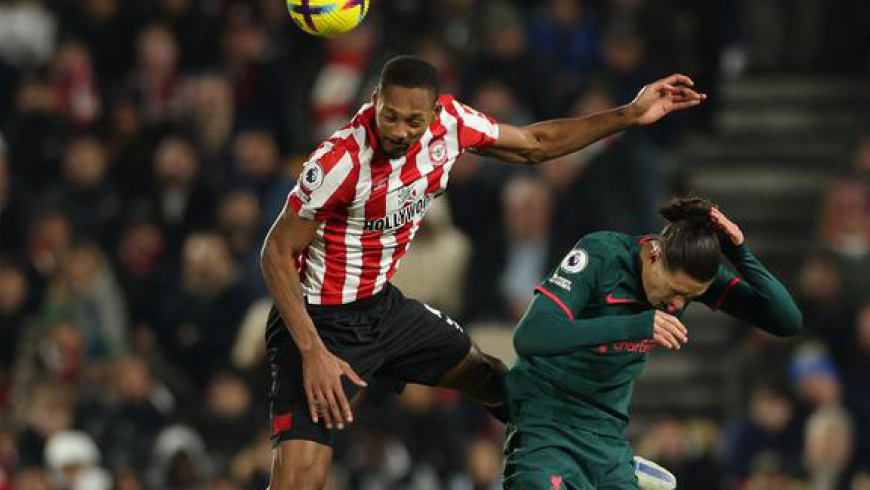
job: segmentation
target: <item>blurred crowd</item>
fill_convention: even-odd
[[[445,90],[500,121],[522,124],[546,118],[582,115],[628,102],[643,84],[675,71],[688,72],[711,97],[706,107],[640,131],[629,131],[536,170],[518,169],[468,154],[454,169],[448,194],[432,210],[394,281],[409,295],[431,303],[467,325],[511,324],[521,315],[538,280],[582,234],[603,228],[641,234],[660,228],[654,209],[676,184],[665,155],[691,131],[710,132],[719,80],[748,71],[866,71],[867,56],[828,57],[847,41],[868,50],[861,30],[832,29],[827,11],[862,13],[861,1],[834,8],[813,0],[760,2],[653,0],[374,0],[368,20],[349,35],[323,41],[303,34],[289,22],[284,1],[266,0],[0,0],[0,490],[266,489],[271,454],[262,330],[270,303],[259,269],[259,248],[309,151],[371,95],[382,62],[397,53],[417,54],[438,66]],[[722,428],[707,420],[661,419],[639,443],[639,451],[672,466],[687,488],[867,490],[870,479],[858,456],[868,456],[870,403],[870,309],[866,302],[870,232],[870,136],[857,147],[856,177],[832,192],[825,208],[824,250],[806,261],[798,288],[814,343],[797,349],[759,337],[744,341],[762,361],[788,375],[788,382],[770,379],[753,388],[744,420]],[[499,488],[501,428],[479,409],[451,392],[411,386],[397,399],[376,385],[349,432],[339,440],[330,488],[359,490],[416,489],[489,490]],[[759,19],[796,18],[795,29],[774,30]]]

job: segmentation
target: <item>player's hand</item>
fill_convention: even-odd
[[[706,98],[706,94],[695,92],[691,87],[695,85],[691,78],[680,74],[675,74],[643,87],[635,98],[629,105],[634,122],[639,125],[647,125],[656,122],[672,111],[685,109],[699,105]]]
[[[710,217],[726,238],[729,239],[734,246],[738,246],[742,245],[744,241],[744,237],[743,233],[737,225],[729,219],[717,208],[713,207],[710,212]]]
[[[366,382],[358,376],[348,363],[340,359],[331,353],[325,348],[320,348],[303,357],[303,379],[310,412],[313,421],[316,425],[322,417],[327,428],[331,430],[334,426],[342,430],[345,425],[353,422],[353,414],[342,385],[341,377],[346,376],[354,383],[361,387],[368,386]]]
[[[653,330],[653,340],[658,345],[670,349],[680,349],[682,345],[688,341],[688,333],[686,327],[674,316],[664,312],[657,310],[654,315]]]

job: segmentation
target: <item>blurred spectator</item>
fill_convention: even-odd
[[[796,478],[793,473],[786,471],[783,467],[783,460],[775,454],[768,453],[764,453],[756,457],[752,464],[749,475],[744,486],[738,488],[744,488],[747,490],[804,490],[808,487]]]
[[[515,321],[521,317],[531,299],[534,288],[539,284],[544,273],[554,263],[554,253],[550,233],[553,209],[552,193],[550,189],[543,181],[529,178],[513,180],[505,190],[503,196],[503,213],[506,231],[506,242],[503,248],[505,255],[505,261],[499,269],[503,271],[498,282],[498,288],[507,306],[508,318]]]
[[[49,286],[42,316],[50,321],[68,322],[76,328],[82,341],[82,357],[87,362],[102,361],[115,358],[126,351],[128,347],[126,334],[128,326],[126,310],[122,294],[108,262],[99,247],[92,243],[85,243],[74,246],[64,259],[60,272]]]
[[[391,281],[406,295],[417,299],[445,312],[449,316],[456,318],[463,312],[465,294],[463,285],[470,259],[471,249],[469,240],[452,225],[448,204],[443,200],[436,200],[417,232],[414,246],[402,260],[402,267],[397,270]],[[433,269],[432,264],[439,264],[438,269]],[[419,281],[420,277],[426,277],[426,281]]]
[[[213,474],[213,467],[202,438],[190,427],[183,425],[174,425],[166,428],[157,435],[147,479],[150,488],[159,488],[169,490],[196,490],[203,487]]]
[[[492,241],[477,251],[478,255],[474,258],[475,272],[470,278],[468,304],[475,309],[470,312],[475,319],[516,320],[521,316],[532,297],[533,291],[548,268],[555,263],[556,256],[564,251],[554,251],[551,230],[553,207],[553,193],[545,182],[532,176],[513,179],[502,192],[502,214],[504,222],[504,235],[493,237]]]
[[[468,450],[466,456],[466,470],[470,483],[469,490],[498,490],[502,488],[501,481],[501,448],[492,441],[484,438],[477,438],[468,446]]]
[[[87,47],[80,42],[72,41],[65,41],[58,47],[53,64],[56,80],[56,97],[59,111],[69,120],[73,127],[80,128],[87,128],[93,125],[102,115],[102,102],[99,97],[99,91],[95,74]]]
[[[413,54],[423,59],[433,65],[436,69],[438,73],[442,92],[450,94],[458,94],[461,87],[459,68],[451,53],[441,40],[434,36],[429,35],[424,37],[416,42]]]
[[[134,38],[139,26],[137,22],[142,16],[137,5],[119,0],[84,0],[77,2],[65,18],[71,20],[70,27],[72,34],[86,44],[93,57],[96,70],[100,78],[100,86],[107,86],[125,76],[132,66]]]
[[[63,140],[68,128],[66,123],[59,112],[56,90],[54,84],[46,70],[39,70],[27,75],[18,86],[14,98],[14,110],[7,114],[2,114],[4,125],[4,135],[7,139],[12,174],[20,182],[24,192],[35,190],[43,191],[58,180],[64,149]]]
[[[104,247],[110,247],[117,238],[122,210],[122,199],[108,178],[108,162],[105,149],[101,142],[92,137],[83,137],[71,141],[66,149],[63,169],[64,179],[49,196],[51,206],[62,209],[72,222],[75,233],[95,239]]]
[[[228,470],[233,457],[237,451],[251,443],[257,434],[256,427],[264,425],[268,418],[266,412],[255,405],[255,400],[249,384],[240,373],[229,371],[219,371],[211,380],[205,392],[205,406],[194,414],[196,428],[202,436],[215,466],[218,470]]]
[[[178,69],[179,51],[177,40],[172,32],[165,24],[153,23],[140,30],[136,43],[136,56],[137,64],[129,84],[137,95],[146,122],[150,124],[161,124],[176,115],[175,98],[178,89],[179,77]]]
[[[558,102],[549,97],[552,89],[546,82],[552,79],[546,66],[529,48],[529,43],[520,12],[512,3],[504,1],[483,3],[482,28],[484,35],[482,53],[468,64],[465,70],[466,76],[466,88],[475,89],[481,82],[492,79],[499,80],[506,84],[517,97],[521,97],[537,120],[545,119],[556,112],[551,105]]]
[[[106,117],[108,126],[105,142],[105,150],[109,161],[113,162],[109,171],[124,196],[133,196],[142,194],[144,188],[152,188],[154,184],[150,162],[154,147],[158,140],[153,133],[146,130],[141,114],[134,100],[129,96],[119,96],[113,101]]]
[[[800,402],[806,409],[813,410],[817,408],[842,406],[843,398],[843,388],[838,370],[833,360],[823,346],[815,342],[806,342],[796,350],[789,368],[789,374]]]
[[[267,297],[268,293],[262,274],[260,263],[260,251],[262,240],[268,228],[262,230],[260,202],[252,191],[245,190],[229,191],[222,196],[217,208],[216,226],[229,247],[234,261],[242,267],[243,281],[248,291],[255,297]],[[278,202],[284,202],[280,198]]]
[[[223,60],[233,84],[233,91],[238,119],[249,124],[256,122],[263,123],[284,142],[289,132],[287,113],[291,110],[287,103],[287,82],[293,83],[297,82],[294,71],[286,69],[275,57],[265,27],[254,9],[248,4],[241,2],[234,2],[227,10],[227,21],[222,35],[223,51]],[[339,38],[355,35],[350,34]]]
[[[215,199],[215,193],[211,187],[196,149],[190,142],[178,137],[168,136],[161,141],[155,152],[153,168],[156,183],[151,200],[153,208],[156,212],[170,251],[174,254],[187,234],[205,228],[212,222]]]
[[[253,191],[258,198],[260,210],[260,225],[256,231],[259,237],[263,237],[282,210],[287,197],[295,182],[287,173],[282,163],[280,152],[274,137],[268,130],[251,128],[241,130],[235,139],[234,146],[235,167],[233,174],[238,177],[239,183]]]
[[[27,228],[27,209],[20,183],[17,179],[13,179],[12,171],[10,167],[7,154],[8,150],[0,134],[0,235],[3,239],[0,243],[0,252],[22,255],[22,248]]]
[[[161,229],[152,221],[145,219],[135,219],[128,222],[120,237],[115,259],[119,283],[124,291],[131,326],[148,325],[152,327],[157,324],[160,305],[160,293],[168,287],[172,279],[170,260],[165,237]]]
[[[236,455],[232,463],[231,472],[236,480],[245,482],[245,488],[266,488],[269,483],[269,473],[272,465],[270,434],[270,430],[264,430],[254,435],[254,441],[246,447],[238,448]]]
[[[861,258],[870,253],[870,188],[857,182],[838,182],[833,184],[828,191],[821,219],[821,237],[825,245],[831,250],[841,256],[849,258]]]
[[[754,387],[750,395],[747,418],[732,423],[724,429],[721,453],[723,465],[730,475],[738,482],[753,479],[752,474],[764,458],[775,458],[778,470],[796,472],[799,468],[783,466],[798,460],[802,433],[796,407],[785,392],[771,384],[761,384]]]
[[[163,297],[163,315],[157,330],[157,336],[168,359],[181,369],[199,386],[203,386],[210,374],[218,368],[229,364],[231,349],[242,320],[252,300],[241,281],[237,265],[233,262],[226,242],[215,233],[193,233],[185,240],[179,285]]]
[[[723,471],[719,464],[713,457],[714,449],[718,442],[718,431],[711,422],[699,420],[683,422],[667,417],[657,421],[651,426],[643,440],[638,446],[638,453],[660,464],[673,473],[682,488],[700,488],[719,489],[724,488],[720,483],[723,479]]]
[[[47,440],[45,451],[45,460],[52,479],[63,490],[111,490],[111,475],[100,466],[101,460],[101,453],[93,439],[86,433],[78,431],[64,431],[53,435]]]
[[[0,426],[0,489],[5,490],[12,490],[12,480],[18,461],[18,452],[14,434],[10,426],[4,423],[4,426]]]
[[[157,434],[170,423],[177,410],[175,398],[165,385],[159,382],[143,359],[131,357],[118,360],[114,365],[112,384],[91,403],[86,404],[81,411],[80,423],[95,439],[104,453],[105,465],[111,469],[133,468],[139,473],[145,470],[151,458],[151,450]]]
[[[13,262],[0,259],[0,407],[5,405],[4,388],[18,350],[18,345],[24,331],[30,324],[36,298],[34,298],[29,279],[23,267]]]
[[[0,6],[0,61],[4,62],[17,67],[31,67],[36,66],[47,61],[52,54],[55,46],[55,37],[58,29],[57,20],[52,13],[40,2],[2,2]]]
[[[645,39],[629,25],[613,25],[605,34],[602,47],[603,59],[606,70],[606,77],[613,93],[613,99],[619,103],[627,103],[633,99],[641,87],[645,85],[651,76],[650,71],[645,63],[647,59]]]
[[[44,459],[47,440],[54,435],[72,429],[74,418],[74,395],[72,391],[55,384],[41,384],[36,386],[31,385],[26,392],[22,390],[18,394],[17,404],[22,424],[18,437],[19,466],[23,468],[34,466],[40,467],[48,462]]]
[[[850,341],[854,312],[847,295],[842,269],[835,256],[829,253],[818,253],[807,257],[799,272],[798,281],[797,300],[803,314],[807,332],[824,342],[826,346],[836,359],[842,359],[844,352]]]
[[[50,209],[35,217],[29,228],[26,252],[28,264],[32,269],[35,277],[40,283],[35,285],[41,291],[47,281],[52,278],[58,272],[65,257],[71,248],[73,235],[72,226],[67,216],[57,209]]]
[[[586,0],[549,0],[538,11],[529,23],[529,39],[533,50],[545,60],[556,76],[553,83],[555,91],[553,95],[557,100],[567,94],[574,93],[579,85],[588,79],[601,63],[601,40],[598,31],[598,21],[593,2]]]
[[[49,480],[47,473],[41,467],[25,467],[16,473],[12,488],[19,490],[56,490]]]
[[[808,420],[805,431],[804,456],[804,462],[807,474],[807,479],[813,490],[849,490],[850,481],[853,471],[853,440],[852,423],[847,412],[841,408],[831,406],[818,409]]]
[[[220,9],[205,2],[194,0],[160,0],[154,3],[157,18],[168,26],[177,40],[181,52],[180,64],[185,67],[197,68],[216,64],[219,59],[218,39],[223,19],[223,13]]]
[[[113,490],[144,490],[144,485],[136,471],[128,467],[115,471],[113,477]]]
[[[226,77],[217,73],[206,73],[190,80],[186,85],[184,90],[185,112],[192,129],[197,146],[202,152],[204,159],[210,166],[227,158],[229,154],[232,134],[235,129],[236,119],[236,110],[233,98],[231,83]]]
[[[865,464],[870,464],[870,303],[865,303],[858,311],[855,321],[853,336],[845,341],[849,347],[843,357],[844,389],[847,405],[851,408],[856,428],[855,438],[856,454],[863,455]]]

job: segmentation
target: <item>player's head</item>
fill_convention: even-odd
[[[437,114],[437,100],[440,90],[437,71],[431,64],[419,58],[410,56],[399,56],[388,61],[382,71],[374,98],[376,113],[376,126],[381,147],[386,154],[392,158],[396,158],[405,154],[411,145],[421,138]]]
[[[654,306],[672,309],[683,309],[689,301],[705,292],[711,283],[719,268],[721,257],[721,250],[718,229],[711,219],[710,214],[712,204],[704,198],[685,197],[674,199],[659,208],[659,214],[668,221],[659,238],[650,242],[650,250],[642,272],[644,288],[648,299]]]

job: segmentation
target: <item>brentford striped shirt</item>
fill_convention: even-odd
[[[288,196],[288,204],[302,217],[323,222],[312,242],[300,256],[297,264],[304,294],[309,303],[328,305],[344,304],[369,297],[382,290],[395,271],[433,200],[446,189],[450,171],[458,157],[465,151],[492,144],[498,138],[498,125],[493,119],[460,103],[450,96],[445,95],[438,97],[442,109],[419,141],[411,146],[403,157],[391,159],[377,149],[379,142],[375,131],[375,108],[371,103],[364,105],[349,124],[340,129],[316,149],[304,166],[297,185]]]

